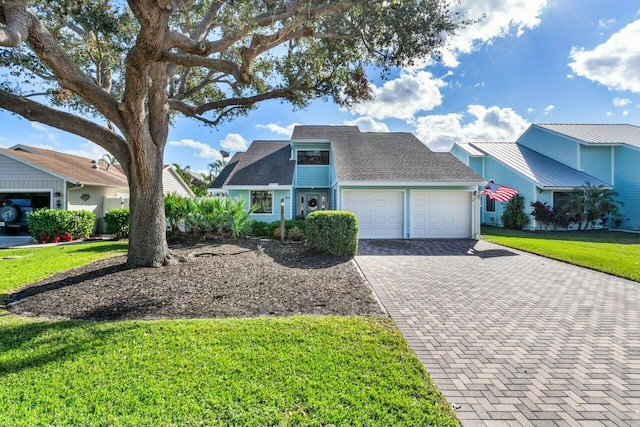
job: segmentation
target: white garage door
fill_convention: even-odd
[[[353,212],[357,216],[359,224],[359,238],[366,239],[400,239],[404,237],[404,191],[344,191],[343,196],[342,209]]]
[[[412,191],[410,204],[411,238],[471,238],[471,227],[472,221],[471,217],[472,205],[470,192],[440,191]]]

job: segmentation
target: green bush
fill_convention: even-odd
[[[296,241],[302,241],[304,238],[304,231],[300,228],[296,226],[294,226],[288,230],[287,235],[286,237],[291,240]]]
[[[89,237],[93,231],[95,224],[95,215],[87,211],[72,211],[45,208],[30,212],[28,218],[28,226],[30,234],[36,239],[42,242],[55,242],[81,238]]]
[[[262,221],[253,221],[251,225],[251,231],[250,235],[254,237],[270,237],[270,224],[266,222]]]
[[[310,249],[339,256],[352,256],[357,253],[358,237],[358,224],[356,216],[352,212],[344,211],[318,211],[310,213],[306,219],[305,234],[307,245]]]
[[[272,233],[274,239],[279,240],[281,239],[281,228],[279,227],[275,229],[274,228],[273,235]],[[285,240],[287,237],[287,232],[285,228]]]
[[[521,230],[529,221],[529,217],[524,211],[525,207],[524,202],[524,196],[517,194],[510,199],[504,209],[501,219],[504,226],[506,229]]]
[[[129,208],[119,208],[107,211],[104,218],[106,226],[106,233],[112,235],[116,239],[128,238],[129,236],[130,225],[129,212]]]

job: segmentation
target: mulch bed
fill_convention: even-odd
[[[206,318],[308,315],[384,315],[371,289],[352,259],[323,256],[307,252],[302,244],[244,239],[174,244],[170,246],[173,255],[183,261],[178,264],[157,268],[126,269],[124,256],[101,260],[82,267],[57,274],[22,289],[7,298],[7,309],[16,314],[54,319],[116,320],[129,319],[186,318]]]

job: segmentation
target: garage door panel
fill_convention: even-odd
[[[471,238],[471,196],[470,192],[433,191],[412,191],[410,204],[411,212],[411,238]]]
[[[359,238],[377,238],[381,239],[400,238],[404,238],[404,191],[345,191],[343,194],[343,209],[353,212],[358,219],[359,225]]]

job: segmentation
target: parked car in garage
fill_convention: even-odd
[[[0,201],[0,231],[4,231],[7,234],[16,234],[19,232],[28,230],[28,217],[29,213],[37,209],[50,206],[49,197],[38,194],[18,193],[17,194],[5,195]]]

